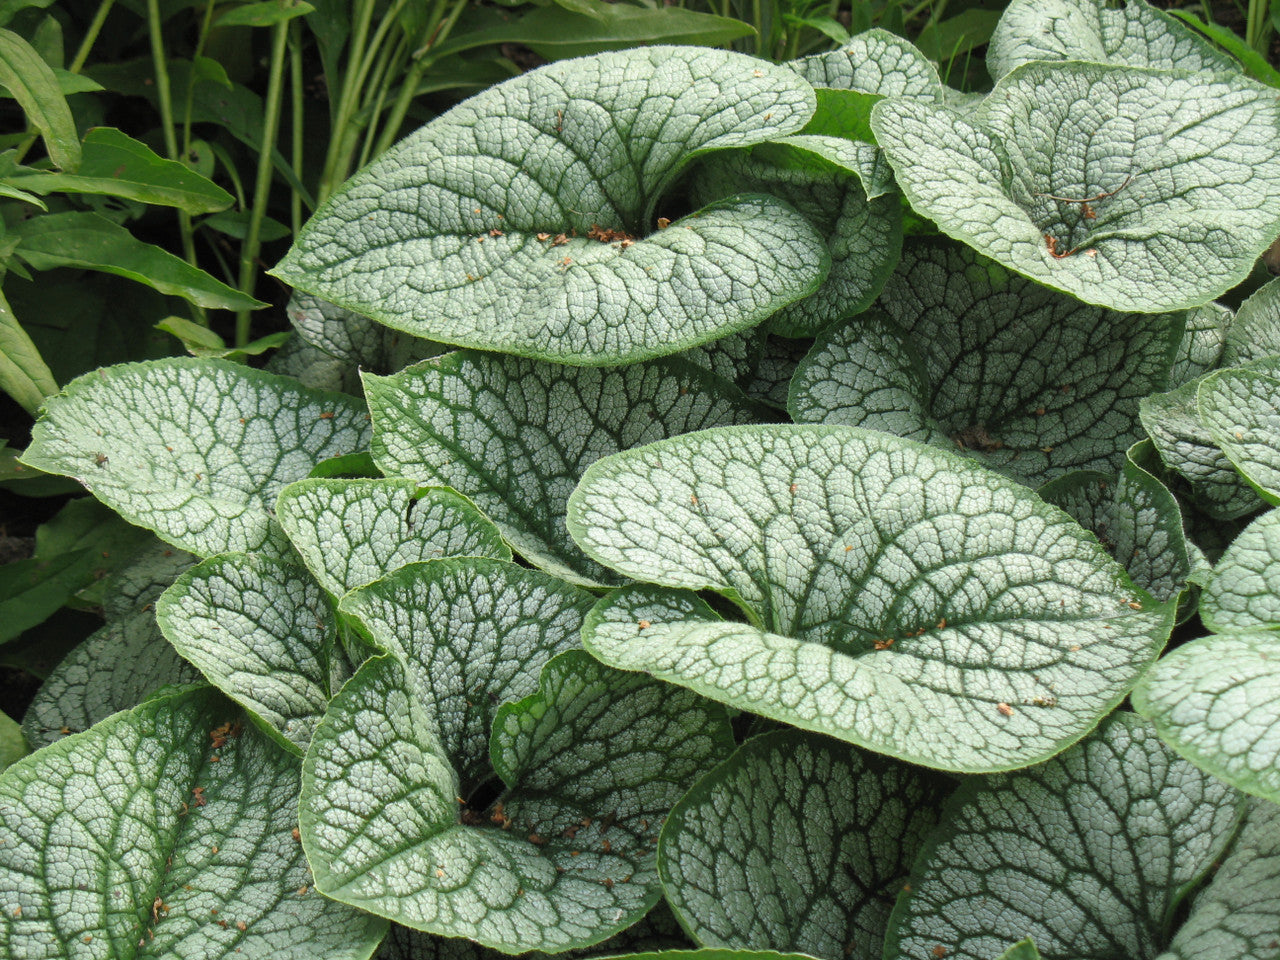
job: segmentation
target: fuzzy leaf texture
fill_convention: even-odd
[[[471,499],[497,523],[512,546],[533,564],[559,577],[585,584],[616,583],[618,577],[583,554],[564,529],[565,503],[582,472],[598,458],[648,442],[705,427],[753,422],[768,414],[731,385],[679,359],[666,359],[615,370],[575,368],[510,357],[461,351],[425,362],[387,378],[364,377],[374,427],[373,456],[384,473],[448,485]]]
[[[40,470],[77,479],[100,500],[132,523],[153,530],[164,540],[200,556],[235,551],[287,551],[287,543],[270,515],[277,495],[287,483],[305,477],[318,460],[367,448],[370,434],[364,407],[353,397],[303,388],[296,382],[225,361],[182,358],[113,366],[82,375],[46,402],[22,461]]]
[[[703,945],[798,951],[821,957],[880,960],[886,925],[895,897],[925,837],[937,821],[937,808],[948,786],[945,779],[813,734],[785,729],[751,739],[701,781],[673,809],[659,840],[659,867],[667,897],[686,928]]]
[[[588,555],[628,576],[669,588],[712,589],[738,601],[751,622],[721,621],[706,605],[671,590],[625,588],[600,602],[583,630],[586,648],[614,667],[644,671],[746,710],[925,765],[969,772],[1007,769],[1050,757],[1090,730],[1120,700],[1167,639],[1173,610],[1139,591],[1091,535],[1028,490],[952,454],[856,427],[797,426],[719,427],[608,457],[589,468],[569,504],[569,528]]]
[[[874,107],[871,124],[914,211],[934,221],[941,231],[1035,281],[1090,303],[1121,311],[1156,312],[1199,306],[1242,281],[1280,229],[1280,105],[1272,93],[1237,74],[1197,74],[1075,62],[1032,62],[1010,72],[972,114],[909,99],[890,98]]]
[[[708,150],[745,146],[798,131],[814,111],[813,90],[791,71],[740,54],[708,49],[658,46],[553,63],[487,90],[426,125],[352,178],[310,221],[274,274],[296,287],[422,338],[574,364],[617,364],[663,355],[752,326],[815,288],[830,266],[824,245],[802,216],[773,197],[750,194],[727,199],[658,229],[661,195],[692,156]]]
[[[1204,876],[1226,849],[1241,815],[1241,794],[1172,753],[1140,718],[1121,712],[1063,755],[1026,770],[966,781],[946,805],[940,825],[924,848],[892,916],[884,954],[885,960],[915,960],[929,956],[965,960],[988,960],[1029,935],[1047,960],[1088,957],[1104,960],[1153,960],[1170,943],[1175,907]]]
[[[314,888],[300,844],[293,837],[299,781],[298,762],[244,722],[241,712],[208,687],[154,699],[17,762],[0,777],[0,952],[14,960],[72,960],[188,956],[211,960],[300,960],[322,956],[336,960],[367,960],[386,930],[384,922],[321,896]]]

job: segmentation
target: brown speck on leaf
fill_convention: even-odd
[[[235,925],[238,930],[242,932],[247,931],[247,926],[246,922],[242,921],[237,921]]]
[[[993,437],[988,431],[985,424],[979,423],[964,428],[951,437],[961,449],[975,449],[985,452],[992,452],[1001,449],[1005,446],[1003,442]]]
[[[612,851],[612,847],[610,841],[606,839],[603,839],[601,844],[602,852],[608,853]]]
[[[219,913],[218,908],[214,907],[216,908],[211,908],[211,914],[216,915]]]
[[[319,414],[319,419],[326,420],[334,418],[335,414],[331,411],[326,411]]]
[[[438,867],[436,871],[436,878],[444,878],[446,874],[443,868]]]
[[[504,235],[504,232],[496,228],[494,228],[489,231],[489,237],[500,237]]]
[[[1134,610],[1142,610],[1143,608],[1141,603],[1137,601],[1131,600],[1132,601],[1127,601],[1127,605]]]
[[[87,934],[82,938],[83,942],[87,944],[91,942],[93,938],[92,935]]]
[[[1044,416],[1046,413],[1046,408],[1043,406],[1041,406],[1035,409],[1035,416]]]
[[[622,250],[628,248],[636,242],[632,239],[628,238],[624,238],[619,242],[619,246]]]
[[[638,629],[643,630],[648,629],[652,625],[650,620],[640,620],[638,623]]]
[[[1006,717],[1014,716],[1014,709],[1007,703],[1001,702],[997,704],[997,709],[1000,714]]]
[[[946,956],[948,952],[947,948],[940,944],[933,946],[932,951],[931,951],[934,957],[940,960]]]
[[[239,418],[239,423],[242,425],[246,424],[246,418]]]
[[[887,650],[894,644],[895,640],[894,638],[886,638],[873,641],[873,646],[875,650],[880,651]]]
[[[12,912],[12,916],[17,917],[21,917],[23,912],[21,906],[16,906]]]
[[[659,230],[665,230],[670,225],[671,221],[669,218],[663,217],[659,217],[656,222]]]
[[[481,244],[485,242],[486,238],[484,235],[482,235],[476,238],[476,242]]]
[[[579,827],[575,825],[567,828],[562,832],[562,837],[568,839],[574,839],[579,829]]]
[[[569,239],[567,235],[562,233],[556,235],[551,244],[554,247],[561,246],[567,244]]]
[[[1086,256],[1092,258],[1096,258],[1097,254],[1097,250],[1094,248],[1089,248],[1084,251]]]
[[[1243,433],[1238,431],[1234,433],[1235,438],[1240,441],[1243,441]]]
[[[606,888],[611,890],[614,885],[614,881],[609,878],[604,878],[601,882]]]
[[[219,920],[218,923],[220,927],[225,928],[229,925],[228,924],[226,920]]]
[[[218,853],[220,848],[216,845],[211,846],[211,851],[214,855]]]
[[[528,841],[537,846],[542,846],[546,844],[548,840],[536,833],[530,833],[528,836]]]
[[[560,266],[566,269],[573,262],[571,258],[566,256],[559,261]]]
[[[296,891],[298,896],[304,896],[308,893],[309,889],[309,885],[305,884]]]
[[[699,502],[696,495],[690,495],[690,501],[692,505],[697,506]]]
[[[795,482],[789,485],[789,493],[793,495],[797,492],[798,486]]]
[[[300,842],[300,831],[298,827],[293,827],[291,833],[292,839],[296,842]]]
[[[151,911],[153,922],[159,922],[162,913],[167,915],[169,908],[164,903],[161,896],[156,896],[153,902]]]
[[[1041,447],[1040,449],[1042,453],[1048,454],[1052,452],[1054,448],[1051,446]]]
[[[762,70],[757,69],[753,71],[753,76],[758,78],[765,76]]]
[[[204,795],[205,788],[200,786],[195,786],[192,791],[195,799],[195,805],[198,807],[202,807],[207,804],[207,800]]]
[[[95,463],[100,468],[105,466],[109,461],[109,456],[100,452],[95,454]]]
[[[576,850],[574,850],[569,852],[571,857],[576,857],[580,855],[580,851]]]
[[[63,735],[67,735],[72,732],[69,727],[64,725],[60,728],[59,732]]]
[[[536,235],[536,239],[541,242],[545,242],[551,239],[551,235],[549,233],[541,232]]]

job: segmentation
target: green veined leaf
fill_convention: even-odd
[[[1029,934],[1046,957],[1153,956],[1169,943],[1176,906],[1224,852],[1235,831],[1242,807],[1240,794],[1173,754],[1141,719],[1121,712],[1066,754],[1026,770],[966,781],[947,804],[939,827],[925,847],[892,916],[883,957],[895,960],[936,955],[955,960],[987,960]]]
[[[789,388],[798,367],[813,345],[813,341],[806,339],[788,339],[771,336],[766,341],[765,349],[754,377],[743,387],[749,396],[780,410],[786,410]]]
[[[1280,641],[1273,633],[1214,634],[1183,645],[1166,655],[1144,677],[1133,693],[1134,708],[1151,720],[1162,739],[1181,755],[1223,781],[1274,802],[1280,802]]]
[[[934,65],[910,42],[879,28],[860,33],[839,49],[794,60],[787,64],[818,90],[818,109],[801,137],[782,140],[810,149],[817,147],[828,160],[856,171],[870,199],[893,189],[892,175],[869,127],[870,113],[876,102],[887,96],[915,98],[941,104],[945,92]],[[849,144],[842,155],[828,146],[805,142],[814,139],[829,140],[833,135],[867,142]],[[820,138],[809,138],[807,134],[829,134]]]
[[[797,134],[789,137],[779,137],[752,148],[751,152],[777,166],[823,176],[839,173],[852,174],[858,178],[867,197],[873,200],[895,190],[892,171],[879,148],[867,142],[853,141],[830,135]]]
[[[95,194],[122,197],[147,203],[176,207],[192,214],[206,213],[227,208],[234,198],[224,190],[181,163],[159,157],[149,147],[114,128],[96,127],[86,133],[83,143],[83,157],[74,174],[39,171],[23,168],[18,173],[6,175],[10,184],[42,196],[55,192]]]
[[[1280,354],[1280,277],[1264,285],[1242,303],[1226,332],[1220,365],[1226,367],[1236,366]]]
[[[0,712],[0,774],[19,759],[28,754],[31,750],[23,736],[22,727],[6,713]]]
[[[376,374],[394,373],[411,363],[441,352],[440,346],[379,324],[364,316],[296,290],[287,308],[289,320],[302,338],[334,357]]]
[[[763,326],[725,337],[691,349],[675,356],[689,361],[740,387],[744,387],[756,374],[764,353],[767,337]]]
[[[52,69],[27,40],[11,30],[0,28],[0,82],[21,106],[29,124],[41,132],[50,159],[62,170],[74,171],[81,161],[81,146],[72,114]]]
[[[1163,462],[1189,482],[1197,505],[1212,517],[1221,520],[1235,519],[1256,511],[1263,503],[1256,490],[1247,483],[1217,444],[1215,438],[1201,418],[1197,393],[1207,378],[1199,378],[1162,394],[1154,394],[1141,400],[1139,406],[1140,418]],[[1253,362],[1239,369],[1270,375],[1280,374],[1280,358],[1272,357]]]
[[[928,243],[909,247],[881,296],[880,307],[824,331],[792,382],[788,407],[796,422],[839,424],[882,430],[951,450],[958,448],[990,468],[1034,487],[1071,469],[1117,470],[1127,449],[1144,436],[1137,418],[1139,399],[1165,387],[1184,328],[1181,315],[1118,314],[1048,290],[955,243]]]
[[[1271,504],[1280,503],[1280,378],[1262,371],[1234,368],[1209,375],[1197,389],[1197,407],[1201,421],[1218,447],[1251,485]]]
[[[816,956],[880,960],[886,924],[896,895],[926,835],[937,824],[937,808],[948,787],[944,779],[812,734],[786,729],[751,739],[701,781],[676,805],[663,828],[659,843],[659,870],[667,897],[686,928],[702,945],[803,951]]]
[[[1230,329],[1234,324],[1235,317],[1230,310],[1214,301],[1199,307],[1185,311],[1185,328],[1182,341],[1170,373],[1168,385],[1172,388],[1204,375],[1220,366],[1230,366],[1242,361],[1232,359],[1228,361],[1226,352],[1231,339]],[[1275,352],[1280,352],[1279,342]]]
[[[449,556],[479,556],[511,561],[511,553],[494,524],[464,497],[447,488],[422,487],[415,481],[398,479],[344,480],[304,479],[285,488],[278,501],[277,516],[294,547],[322,587],[337,599],[356,587],[364,586],[408,564]]]
[[[27,740],[37,749],[58,741],[68,734],[80,733],[119,711],[131,709],[166,686],[189,684],[202,680],[199,671],[182,659],[160,632],[153,610],[144,610],[110,621],[79,644],[54,668],[36,694],[22,721]]]
[[[115,366],[83,375],[46,403],[22,462],[50,473],[75,477],[102,501],[131,522],[155,531],[162,539],[198,555],[285,548],[285,540],[268,513],[282,487],[305,476],[317,460],[367,447],[369,434],[362,405],[351,397],[300,388],[295,382],[225,361],[178,358]]]
[[[15,253],[36,270],[69,267],[97,270],[131,279],[169,295],[178,296],[205,308],[237,310],[258,308],[267,305],[236,290],[161,248],[138,240],[126,229],[94,213],[73,211],[36,217],[10,228],[10,233],[21,241]]]
[[[811,171],[771,160],[771,153],[779,149],[773,144],[764,144],[750,151],[716,151],[701,162],[690,184],[696,203],[705,203],[740,190],[758,191],[781,198],[801,213],[826,241],[832,266],[823,285],[807,297],[784,307],[769,320],[770,330],[791,337],[811,336],[832,322],[863,310],[879,293],[901,254],[902,207],[896,194],[869,200],[859,178],[840,170]]]
[[[1201,615],[1209,629],[1222,633],[1261,630],[1280,630],[1280,511],[1272,510],[1253,521],[1230,545],[1215,568],[1213,577],[1206,586],[1201,602]]]
[[[104,586],[102,602],[104,617],[108,620],[122,619],[150,608],[168,586],[184,571],[196,562],[196,558],[184,551],[176,550],[164,543],[158,542],[141,551],[125,566],[109,576]]]
[[[751,326],[816,288],[829,266],[822,242],[803,218],[778,200],[758,194],[731,198],[685,217],[665,229],[655,229],[656,204],[689,158],[708,150],[744,146],[796,131],[813,111],[812,89],[791,72],[736,53],[690,48],[654,47],[553,64],[503,83],[461,104],[406,139],[347,183],[304,228],[287,257],[272,271],[285,282],[391,326],[429,339],[575,364],[621,364],[677,351]]]
[[[1166,951],[1156,960],[1197,960],[1209,957],[1265,958],[1276,955],[1276,929],[1280,926],[1280,808],[1272,803],[1255,801],[1249,807],[1244,824],[1229,853],[1215,871],[1211,882],[1195,899],[1191,913]]]
[[[220,956],[236,954],[292,960],[322,956],[336,960],[366,960],[385,932],[385,922],[318,895],[294,831],[299,763],[241,720],[239,712],[208,687],[151,700],[15,763],[0,779],[0,950],[13,957],[79,960],[107,956],[129,960],[149,956]],[[45,824],[32,832],[22,825]]]
[[[163,633],[176,650],[228,696],[249,710],[264,731],[292,754],[302,755],[332,695],[354,672],[339,641],[337,624],[323,592],[305,569],[290,562],[253,554],[225,554],[206,560],[180,576],[156,603],[156,618]]]
[[[138,556],[157,542],[150,533],[126,522],[113,512],[91,497],[80,497],[70,501],[51,519],[36,529],[35,560],[47,561],[61,554],[89,549],[96,560],[76,592],[75,603],[84,606],[93,606],[101,603],[107,587],[107,575],[127,566]]]
[[[1092,303],[1118,310],[1156,312],[1200,306],[1241,281],[1280,228],[1280,106],[1272,95],[1238,74],[1206,75],[1075,62],[1033,62],[1010,72],[970,115],[914,99],[891,98],[875,106],[871,124],[912,207],[947,234],[1040,283]]]
[[[367,375],[363,379],[374,426],[373,456],[384,473],[449,486],[465,495],[496,522],[514,548],[534,564],[558,576],[583,584],[616,583],[618,578],[582,554],[564,528],[564,510],[570,491],[588,465],[601,457],[646,442],[708,426],[755,421],[763,412],[730,385],[686,362],[673,358],[611,370],[573,368],[527,360],[462,351],[431,359],[386,379]]]
[[[58,385],[37,347],[15,317],[6,299],[0,294],[0,388],[34,416],[45,397],[58,391]]]
[[[291,0],[287,3],[282,3],[277,0],[262,0],[262,2],[251,2],[232,7],[219,15],[214,24],[217,27],[240,26],[258,27],[269,26],[314,12],[316,8],[303,0]]]
[[[1153,457],[1148,440],[1128,453],[1119,475],[1077,470],[1047,484],[1037,492],[1048,502],[1060,507],[1096,536],[1111,555],[1124,566],[1135,583],[1162,602],[1176,599],[1185,588],[1196,564],[1183,529],[1182,514],[1175,496],[1137,460]]]
[[[1169,14],[1141,0],[1126,0],[1120,5],[1101,0],[1014,0],[1005,10],[990,42],[987,58],[992,77],[999,79],[1022,64],[1038,60],[1080,60],[1134,67],[1219,72],[1239,71],[1239,63],[1213,46]]]
[[[489,752],[504,789],[497,801],[482,810],[460,809],[455,797],[467,798],[469,777],[461,777],[440,737],[439,724],[462,706],[457,693],[446,702],[432,697],[421,663],[389,657],[368,662],[335,699],[306,760],[302,806],[302,834],[321,891],[425,931],[470,938],[507,952],[535,949],[560,950],[599,942],[643,916],[660,898],[653,852],[659,823],[704,767],[727,753],[733,741],[721,710],[678,688],[608,669],[581,651],[570,651],[549,662],[542,671],[537,694],[497,709]],[[502,689],[482,686],[470,694],[481,701]],[[483,776],[488,756],[472,766]]]
[[[844,427],[774,425],[709,429],[608,457],[589,468],[569,502],[568,528],[588,555],[628,576],[674,588],[713,589],[739,602],[751,623],[724,622],[710,613],[669,608],[671,594],[621,590],[600,602],[584,630],[584,646],[612,666],[651,673],[737,707],[925,765],[969,772],[1005,769],[1049,757],[1085,734],[1122,698],[1168,637],[1173,606],[1151,602],[1087,532],[1026,489],[957,457],[881,433]]]

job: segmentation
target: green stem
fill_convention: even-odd
[[[429,52],[447,38],[469,0],[458,0],[443,23],[439,21],[439,6],[427,33],[428,41],[415,54],[415,59],[387,119],[374,151],[374,155],[382,153],[394,143],[416,92],[419,81],[434,59]]]
[[[282,103],[284,69],[288,36],[288,22],[279,22],[272,27],[272,52],[255,191],[246,237],[241,247],[239,290],[251,297],[254,292],[262,222],[265,214],[272,178],[272,151],[276,142]],[[248,309],[236,312],[236,345],[241,348],[249,343],[251,314]]]
[[[99,34],[107,16],[114,3],[114,0],[102,0],[68,69],[70,73],[78,74],[86,61]]]
[[[290,56],[291,120],[291,162],[295,173],[300,180],[302,175],[304,122],[304,90],[301,42],[300,32],[295,23],[291,23],[289,40]],[[302,218],[302,197],[296,189],[291,188],[291,200],[290,211],[292,231],[295,237],[300,230]]]
[[[402,37],[395,46],[386,48],[380,62],[374,70],[370,87],[377,92],[372,102],[368,105],[369,119],[365,126],[363,142],[359,156],[355,164],[356,169],[363,167],[371,157],[376,135],[379,128],[378,119],[381,115],[389,89],[386,78],[404,73],[404,63],[407,58],[408,46],[407,40]]]
[[[215,0],[208,1],[192,58],[192,67],[188,74],[187,88],[185,93],[182,131],[181,162],[188,163],[191,154],[192,130],[192,116],[194,99],[195,73],[195,65],[201,56],[211,26]],[[198,266],[194,238],[194,228],[190,214],[185,211],[179,211],[179,223],[184,255],[187,262],[193,266]],[[195,307],[196,319],[207,326],[208,321],[206,312],[200,307]]]
[[[323,203],[343,178],[338,169],[342,162],[341,149],[345,139],[344,132],[350,122],[359,91],[354,84],[355,76],[364,58],[366,40],[374,9],[374,0],[359,0],[360,5],[356,15],[356,28],[350,41],[348,63],[339,95],[331,116],[331,137],[316,196],[317,203]]]

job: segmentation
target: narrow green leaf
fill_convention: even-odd
[[[207,560],[181,575],[156,603],[156,618],[160,628],[173,647],[211,682],[261,721],[261,728],[287,750],[300,756],[310,741],[313,730],[333,694],[354,672],[339,643],[337,624],[321,588],[303,568],[292,563],[257,554],[225,554]]]
[[[617,583],[618,578],[585,556],[574,544],[564,526],[565,502],[582,472],[598,458],[643,443],[708,426],[753,422],[763,412],[729,384],[682,360],[672,358],[615,370],[576,368],[462,350],[432,359],[387,378],[365,375],[364,382],[374,426],[373,457],[386,474],[449,486],[470,498],[497,523],[512,547],[534,564],[554,574],[584,584]]]
[[[1028,280],[965,247],[949,242],[927,242],[909,246],[874,310],[825,330],[792,381],[788,408],[796,422],[839,424],[882,430],[971,456],[983,465],[1036,487],[1072,469],[1118,471],[1128,448],[1144,437],[1137,414],[1140,398],[1166,387],[1184,327],[1181,314],[1124,314],[1084,304]]]
[[[1171,15],[1181,19],[1212,40],[1243,64],[1248,75],[1273,87],[1280,87],[1280,73],[1268,63],[1266,58],[1248,45],[1230,28],[1214,23],[1206,23],[1191,11],[1177,9],[1169,11]]]
[[[104,578],[110,573],[130,564],[137,555],[157,541],[150,533],[128,523],[115,513],[91,497],[80,497],[70,501],[51,519],[37,528],[34,558],[38,560],[50,560],[61,554],[87,549],[93,554],[95,562],[77,591],[77,600],[84,604],[96,604],[101,601],[107,582]]]
[[[292,838],[300,776],[297,761],[242,722],[241,714],[210,688],[202,688],[151,700],[15,763],[0,778],[0,923],[0,951],[10,957],[112,958],[257,956],[293,960],[322,956],[336,960],[367,960],[384,934],[385,923],[317,894],[299,843]]]
[[[17,320],[5,298],[0,294],[0,388],[34,416],[45,397],[58,391],[57,383],[35,345]]]
[[[279,0],[261,0],[261,2],[251,2],[238,5],[226,10],[218,16],[214,23],[214,27],[225,27],[240,26],[259,27],[270,26],[312,13],[316,8],[303,0],[290,0],[286,3]]]
[[[1000,11],[972,7],[951,17],[926,24],[914,41],[924,56],[941,63],[950,62],[987,43],[996,27],[1000,17]]]
[[[988,46],[988,66],[992,76],[998,79],[1024,63],[1039,60],[1081,60],[1134,67],[1219,72],[1240,70],[1240,64],[1175,19],[1182,11],[1167,13],[1141,0],[1127,0],[1119,5],[1102,0],[1014,0],[1005,10]]]
[[[672,809],[659,840],[659,869],[666,895],[681,921],[699,943],[709,946],[794,950],[818,956],[880,960],[887,921],[896,896],[926,835],[937,824],[938,805],[950,785],[919,770],[812,734],[785,729],[746,741],[730,758],[706,776]]]
[[[573,364],[612,365],[663,355],[756,325],[779,308],[815,290],[830,265],[824,246],[805,219],[776,198],[740,194],[666,225],[658,222],[662,195],[691,158],[704,151],[749,145],[797,131],[813,111],[813,91],[790,71],[731,52],[657,46],[553,64],[505,82],[461,104],[399,144],[345,184],[303,229],[287,257],[272,272],[289,284],[421,338]]]
[[[926,845],[893,914],[883,956],[889,960],[904,960],[934,956],[958,960],[989,960],[1029,934],[1047,957],[1153,957],[1169,943],[1176,907],[1228,847],[1242,811],[1241,794],[1173,754],[1138,717],[1120,712],[1069,752],[1027,770],[967,780],[947,804],[940,826]]]
[[[1280,229],[1280,106],[1274,95],[1236,73],[1206,74],[1071,62],[1030,62],[1008,74],[971,114],[915,99],[888,98],[873,109],[872,126],[912,207],[948,235],[1036,281],[1090,303],[1123,311],[1156,312],[1190,308],[1214,298],[1244,279]]]
[[[449,556],[478,556],[509,561],[512,557],[496,526],[467,499],[447,488],[421,487],[416,481],[400,479],[344,480],[305,479],[284,488],[277,503],[277,517],[304,563],[331,597],[339,598],[408,564]]]
[[[181,163],[159,157],[149,147],[114,128],[96,127],[86,133],[83,143],[83,157],[75,173],[53,173],[22,168],[18,173],[8,175],[8,183],[42,196],[52,193],[77,193],[107,195],[180,208],[191,215],[225,209],[233,202],[233,196]]]
[[[73,117],[51,67],[27,41],[11,30],[0,28],[0,82],[20,104],[29,123],[41,132],[51,160],[62,170],[74,171],[81,161],[81,148]]]
[[[1028,489],[952,455],[880,433],[845,427],[771,425],[709,429],[607,457],[589,468],[569,502],[568,527],[588,555],[630,577],[673,588],[712,589],[738,602],[752,621],[742,624],[670,606],[673,594],[624,588],[599,602],[584,629],[584,646],[611,666],[647,672],[750,711],[928,766],[971,772],[1007,769],[1049,757],[1084,735],[1120,700],[1167,639],[1174,610],[1142,594],[1091,535]]]
[[[39,560],[34,557],[16,561],[0,566],[0,644],[13,639],[27,629],[41,623],[70,600],[91,577],[97,559],[91,549],[81,549],[71,552],[59,554],[48,560]]]
[[[0,773],[30,752],[30,748],[24,738],[21,726],[6,713],[0,711]]]
[[[10,233],[20,239],[16,254],[38,271],[67,266],[103,271],[143,283],[163,293],[180,297],[204,307],[230,310],[254,309],[265,304],[230,287],[161,248],[138,240],[126,229],[92,212],[67,212],[33,218],[11,228]]]
[[[51,473],[75,477],[102,501],[131,522],[152,530],[168,542],[201,556],[232,551],[288,549],[269,514],[282,487],[305,476],[318,459],[366,448],[369,435],[363,405],[349,396],[301,388],[296,382],[225,361],[175,358],[101,369],[76,379],[46,405],[22,462]]]

